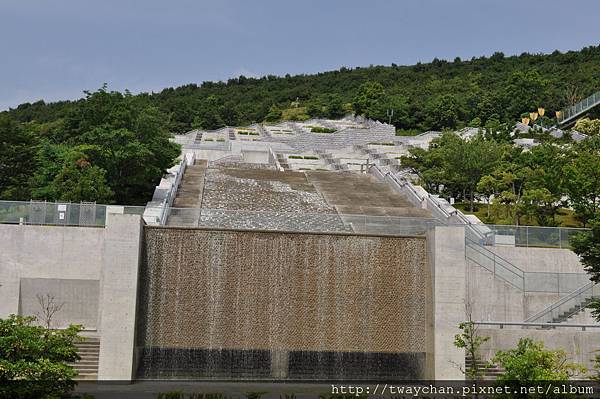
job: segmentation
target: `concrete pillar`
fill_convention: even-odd
[[[289,352],[286,350],[279,349],[275,349],[271,351],[271,377],[275,379],[287,379],[288,375]]]
[[[101,314],[100,327],[100,347],[98,380],[111,380],[128,381],[133,378],[134,368],[134,350],[138,279],[141,246],[143,229],[141,217],[137,215],[110,214],[109,212],[105,229],[105,247],[101,280],[100,301]]]
[[[434,329],[433,334],[433,378],[439,380],[465,379],[462,370],[465,366],[465,351],[457,348],[453,344],[455,335],[459,333],[458,324],[466,320],[466,271],[465,248],[465,231],[463,226],[438,226],[429,236],[430,246],[433,257],[433,320]]]

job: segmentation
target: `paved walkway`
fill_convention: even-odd
[[[97,399],[115,399],[126,398],[137,399],[156,398],[158,393],[164,393],[176,391],[187,393],[218,393],[223,394],[224,398],[246,398],[247,393],[256,392],[267,393],[260,397],[264,399],[278,398],[286,398],[286,395],[294,394],[296,398],[312,398],[316,399],[322,394],[327,394],[331,392],[331,384],[266,382],[224,382],[220,381],[208,382],[163,381],[142,381],[131,384],[123,383],[110,384],[106,383],[80,383],[76,390],[80,393],[89,393]]]

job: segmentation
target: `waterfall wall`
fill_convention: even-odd
[[[411,379],[424,377],[428,328],[427,322],[431,296],[429,292],[426,241],[424,237],[382,237],[349,235],[184,229],[145,226],[139,302],[137,348],[139,378],[300,379]]]

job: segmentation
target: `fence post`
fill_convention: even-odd
[[[559,229],[559,248],[562,249],[562,230],[559,226],[558,231]]]

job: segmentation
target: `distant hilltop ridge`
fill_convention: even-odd
[[[158,93],[131,95],[138,101],[153,105],[163,113],[171,133],[182,133],[198,128],[210,130],[226,126],[241,126],[263,121],[276,122],[283,120],[303,121],[312,118],[337,119],[349,113],[354,113],[384,122],[390,122],[398,129],[423,131],[461,128],[473,122],[484,124],[491,120],[504,122],[517,120],[525,113],[542,106],[549,110],[548,115],[573,104],[598,90],[596,77],[600,75],[600,46],[590,46],[577,51],[506,56],[498,51],[489,57],[478,57],[465,62],[458,57],[451,61],[436,59],[429,63],[420,63],[410,66],[376,66],[349,68],[315,74],[277,77],[272,75],[255,78],[242,76],[223,82],[206,82],[165,89]],[[62,119],[77,107],[78,101],[65,101],[47,104],[40,102],[22,104],[7,112],[17,121],[46,123]]]

